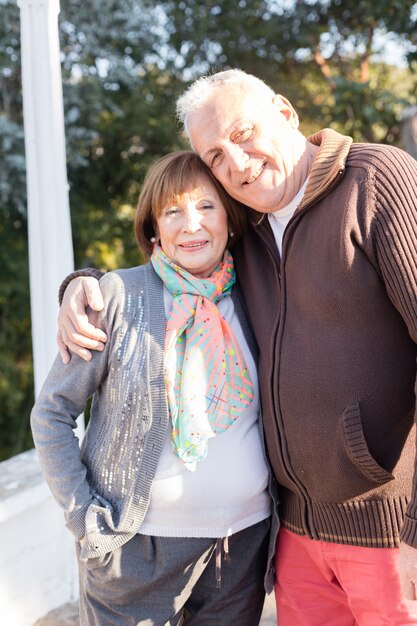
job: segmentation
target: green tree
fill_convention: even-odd
[[[383,60],[384,46],[391,42],[404,47],[405,54],[412,52],[416,29],[416,2],[408,0],[391,1],[387,6],[371,0],[360,0],[356,2],[327,1],[303,2],[298,0],[294,6],[294,15],[289,18],[292,33],[297,39],[299,48],[295,52],[294,58],[300,57],[307,70],[312,64],[320,70],[326,98],[322,109],[325,120],[338,130],[352,135],[355,141],[399,143],[401,112],[411,102],[415,102],[416,90],[416,81],[409,69],[390,66]]]
[[[330,126],[352,135],[356,141],[381,141],[398,144],[401,113],[404,107],[416,101],[416,79],[409,69],[394,68],[382,60],[383,47],[390,41],[404,46],[411,68],[415,65],[417,57],[417,4],[410,0],[398,0],[385,4],[375,0],[295,0],[217,1],[181,0],[177,2],[169,0],[160,4],[164,11],[166,27],[169,34],[170,58],[175,58],[186,80],[209,70],[231,67],[240,67],[264,79],[277,91],[288,96],[301,114],[304,132],[312,132],[323,126]]]
[[[174,115],[174,103],[182,82],[157,64],[160,26],[154,7],[146,8],[134,1],[93,1],[86,3],[75,0],[61,1],[60,27],[67,150],[67,161],[76,264],[110,267],[141,262],[134,240],[132,224],[135,204],[141,181],[150,161],[166,152],[181,146]],[[15,3],[0,0],[0,170],[0,243],[2,266],[0,295],[0,459],[32,446],[29,425],[29,416],[33,395],[27,245],[26,194],[20,65],[20,36],[19,9]]]
[[[151,161],[165,153],[182,145],[176,127],[174,105],[182,83],[168,71],[157,65],[160,28],[158,12],[154,5],[146,7],[139,3],[114,1],[85,3],[73,0],[62,4],[61,19],[61,42],[64,59],[63,63],[68,162],[68,172],[71,188],[70,198],[77,265],[95,265],[110,268],[140,260],[132,232],[132,221],[140,184]]]
[[[62,0],[59,21],[63,79],[68,173],[76,265],[110,268],[141,262],[134,240],[132,223],[136,202],[145,171],[156,157],[186,145],[175,119],[175,99],[189,80],[208,71],[240,67],[266,80],[278,92],[286,94],[301,114],[303,132],[310,133],[326,125],[352,135],[355,140],[398,142],[402,107],[416,103],[417,4],[408,0],[396,0],[387,4],[376,0],[234,0],[164,0],[158,3],[147,0]],[[0,0],[0,258],[3,266],[0,287],[0,459],[31,446],[28,418],[33,399],[27,245],[26,196],[20,66],[19,9],[13,0]],[[388,65],[381,49],[391,39],[404,46],[409,65],[401,68]]]
[[[2,269],[0,291],[0,458],[19,452],[31,445],[28,417],[33,400],[33,380],[31,346],[31,333],[29,309],[29,290],[27,246],[26,191],[20,72],[20,52],[19,11],[16,5],[8,3],[0,6],[0,41],[5,42],[0,48],[0,261]]]

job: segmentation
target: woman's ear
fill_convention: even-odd
[[[158,228],[156,224],[157,223],[153,224],[154,235],[150,237],[150,242],[153,244],[158,243],[160,238]]]

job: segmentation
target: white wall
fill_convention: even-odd
[[[32,626],[38,619],[59,606],[76,599],[78,592],[73,540],[64,525],[63,513],[53,499],[41,475],[35,451],[31,450],[14,457],[0,464],[0,624],[10,626]]]

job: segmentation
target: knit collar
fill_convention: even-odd
[[[344,170],[346,161],[352,142],[352,137],[344,136],[331,129],[326,128],[313,135],[308,137],[308,141],[319,147],[319,149],[313,164],[309,177],[309,182],[301,204],[300,208],[306,206],[314,201],[328,190],[337,178]]]

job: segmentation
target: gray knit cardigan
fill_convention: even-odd
[[[140,528],[149,504],[151,488],[169,424],[169,418],[165,392],[163,352],[166,324],[162,282],[150,265],[109,272],[100,281],[105,306],[101,313],[89,312],[90,320],[106,332],[108,339],[103,352],[94,351],[91,363],[73,355],[68,365],[63,365],[58,355],[31,414],[31,426],[43,473],[55,499],[64,510],[67,526],[77,540],[84,538],[80,558],[84,560],[101,556],[127,542]],[[271,478],[270,490],[274,505],[269,564],[265,584],[268,592],[272,585],[272,559],[278,525],[275,487]],[[93,395],[91,415],[80,450],[78,440],[74,434],[77,417],[83,412],[87,399]],[[256,348],[238,297],[238,288],[234,287],[232,294],[235,309],[252,352],[256,355]],[[261,437],[264,441],[260,417]]]

